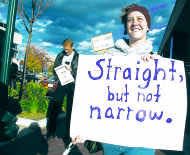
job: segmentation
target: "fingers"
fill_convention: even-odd
[[[146,62],[151,61],[149,60],[154,59],[153,55],[149,54],[147,54],[142,56],[141,55],[141,59]]]
[[[161,56],[157,54],[146,54],[142,56],[141,55],[141,59],[145,62],[147,62],[154,59],[158,59],[162,57]]]
[[[72,139],[72,143],[75,144],[80,143],[84,143],[84,141],[80,136],[76,136],[76,137]]]

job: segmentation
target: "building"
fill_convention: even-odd
[[[13,39],[13,43],[11,47],[11,57],[15,57],[15,54],[18,53],[17,46],[17,45],[22,43],[22,35],[16,30],[15,30]],[[3,43],[5,38],[6,30],[6,24],[2,23],[0,23],[0,43],[1,41],[0,50],[0,55],[2,58]]]
[[[19,64],[16,58],[17,52],[18,54],[17,45],[22,43],[22,35],[16,30],[15,29],[13,40],[13,44],[11,45],[10,56],[10,60],[11,58],[10,63],[12,64],[10,68],[10,71],[11,77],[15,77],[17,75],[12,75],[16,73],[13,73],[16,68],[16,65],[18,69],[18,64]],[[6,27],[7,25],[3,23],[0,23],[0,43],[1,41],[0,48],[0,65],[2,60],[3,47],[5,39],[6,31]]]
[[[187,112],[186,125],[185,137],[184,146],[184,151],[182,152],[168,151],[162,151],[163,155],[190,155],[190,22],[189,18],[190,14],[190,0],[176,0],[176,4],[175,5],[172,13],[170,19],[160,46],[159,50],[164,57],[172,58],[184,61],[186,73],[187,85],[188,106]]]

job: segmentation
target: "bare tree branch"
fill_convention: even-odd
[[[35,15],[36,18],[40,16],[41,14],[42,9],[41,11],[41,9],[43,1],[41,0],[39,0],[38,9],[36,11],[36,17]]]
[[[48,7],[52,4],[53,0],[45,0],[47,1],[40,0],[38,6],[39,6],[36,14],[36,18],[40,16]],[[44,3],[44,4],[43,5],[43,3]]]
[[[25,9],[22,10],[22,11],[26,20],[28,21],[26,22],[30,22],[30,18],[29,18],[28,14],[27,14]]]
[[[32,0],[32,22],[34,22],[35,15],[36,5],[36,1],[34,0]]]
[[[27,24],[30,20],[28,15],[26,13],[23,6],[23,1],[21,0],[19,0],[18,5],[18,12],[21,19],[27,32],[29,33],[29,29],[27,25]],[[24,19],[27,18],[27,21]]]
[[[32,30],[33,24],[40,15],[52,4],[53,0],[34,0],[30,1],[32,2],[31,14],[29,17],[29,13],[28,15],[26,8],[24,8],[24,2],[23,0],[19,0],[18,5],[18,11],[19,15],[22,20],[23,24],[25,28],[28,33],[32,32]]]

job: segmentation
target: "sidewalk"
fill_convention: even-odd
[[[48,155],[62,155],[63,151],[65,150],[63,141],[61,139],[55,138],[54,139],[50,139],[48,142]],[[77,145],[79,150],[78,151],[80,152],[75,153],[77,152],[74,152],[70,155],[103,155],[103,153],[104,152],[100,151],[94,154],[90,154],[86,148],[84,148],[83,144],[79,144],[81,145]]]
[[[20,131],[18,135],[14,140],[5,142],[0,142],[0,155],[62,155],[65,149],[63,140],[61,138],[57,138],[57,137],[49,139],[48,141],[45,139],[46,129],[44,125],[45,124],[45,120],[41,121],[39,125],[37,125],[35,121],[33,124],[29,124],[29,121],[25,122],[25,125],[29,125],[29,127],[21,127]],[[82,145],[84,144],[78,144],[78,150],[70,155],[103,155],[103,151],[100,151],[94,154],[90,154],[87,149]],[[184,152],[169,151],[163,150],[164,151],[158,150],[157,150],[155,155],[184,155]],[[58,132],[58,137],[61,137],[60,132],[61,134],[62,129],[61,125],[57,127],[59,128]],[[188,148],[190,142],[186,142],[186,148]],[[24,121],[25,120],[21,119],[20,122]],[[189,136],[188,138],[186,137],[187,140],[189,140]]]

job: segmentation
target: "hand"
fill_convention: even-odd
[[[69,71],[71,71],[71,67],[70,66],[65,64],[65,68]]]
[[[147,62],[151,60],[152,58],[153,60],[153,56],[150,54],[146,54],[142,56],[141,55],[141,59],[144,61],[148,61]]]
[[[142,56],[141,55],[141,59],[144,61],[148,61],[147,62],[156,58],[159,58],[160,56],[156,54],[146,54]]]
[[[84,143],[84,141],[86,141],[79,136],[74,137],[76,138],[72,138],[72,143],[75,144],[80,143]]]

